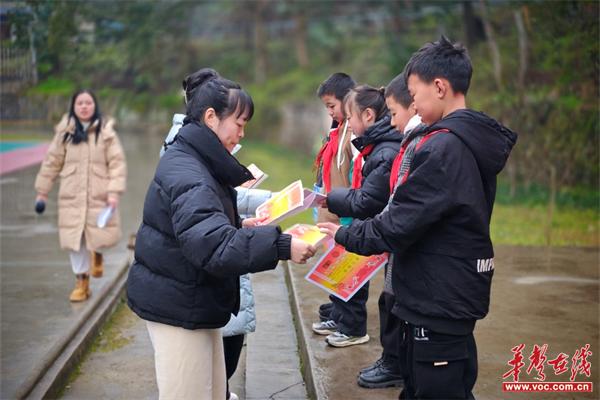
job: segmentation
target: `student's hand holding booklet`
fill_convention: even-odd
[[[323,223],[318,223],[317,225],[319,229],[322,233],[332,237],[333,238],[335,238],[335,236],[340,227],[340,225],[333,223],[329,222],[325,222]]]

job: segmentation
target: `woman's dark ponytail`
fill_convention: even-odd
[[[192,121],[196,121],[202,124],[204,123],[204,115],[207,109],[213,108],[219,119],[225,118],[237,112],[237,117],[244,115],[247,121],[251,119],[254,111],[254,105],[250,96],[241,87],[238,83],[226,79],[219,76],[216,77],[207,75],[202,80],[198,79],[199,85],[195,87],[191,96],[187,98],[185,124]],[[216,75],[216,71],[212,70]]]
[[[211,68],[203,68],[189,75],[183,80],[182,85],[183,89],[185,93],[185,102],[187,103],[193,96],[195,89],[202,85],[210,80],[219,78],[220,76],[217,71]]]

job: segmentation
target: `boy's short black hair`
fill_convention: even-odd
[[[458,43],[453,44],[449,39],[442,35],[438,41],[426,44],[413,54],[407,64],[404,70],[405,78],[408,79],[411,74],[415,74],[423,81],[429,83],[438,78],[442,78],[447,79],[455,92],[466,95],[469,88],[472,72],[472,67],[470,58],[465,47]]]
[[[413,100],[408,89],[404,73],[401,73],[394,78],[387,86],[384,94],[385,98],[391,97],[406,109],[413,103]]]
[[[347,93],[356,86],[356,82],[347,74],[342,72],[338,72],[333,74],[320,84],[317,91],[317,96],[321,98],[326,95],[334,95],[336,99],[342,101]]]

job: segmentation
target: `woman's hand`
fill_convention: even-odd
[[[317,225],[320,229],[321,232],[326,234],[332,237],[333,238],[335,238],[335,236],[340,227],[340,225],[329,222],[325,222],[323,223],[318,223]]]
[[[262,221],[263,222],[269,217],[257,217],[253,218],[247,218],[243,220],[242,221],[242,226],[247,228],[248,227],[254,227],[262,225]]]
[[[109,193],[107,199],[107,203],[111,208],[115,209],[118,207],[119,201],[119,195],[114,193]]]
[[[309,244],[299,239],[292,238],[291,245],[291,259],[294,263],[301,264],[305,264],[308,259],[315,255],[316,249]]]
[[[36,202],[39,201],[43,201],[45,203],[49,202],[48,201],[48,195],[46,194],[38,193],[36,197]]]

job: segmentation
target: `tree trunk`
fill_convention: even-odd
[[[550,192],[547,213],[546,226],[546,230],[545,234],[546,238],[546,245],[551,247],[552,241],[552,224],[556,203],[557,184],[556,169],[554,165],[549,165],[550,178]]]
[[[264,11],[266,3],[264,0],[260,0],[256,2],[255,1],[253,9],[254,32],[255,68],[255,79],[257,83],[264,83],[266,79],[268,64],[267,58],[266,35],[264,28]]]
[[[309,59],[307,45],[307,25],[306,16],[303,10],[298,10],[294,16],[295,26],[295,34],[294,38],[295,50],[298,64],[301,68],[305,68],[309,66]]]
[[[528,67],[528,39],[526,30],[524,26],[522,10],[514,10],[514,17],[518,35],[519,51],[519,65],[518,78],[517,78],[520,106],[523,106],[525,89],[525,79]]]
[[[488,14],[487,6],[484,0],[480,0],[480,4],[482,13],[482,20],[487,39],[487,41],[490,51],[493,65],[494,69],[494,76],[495,80],[498,90],[502,90],[503,87],[502,82],[502,73],[501,58],[500,53],[495,37],[494,31],[489,19]]]
[[[473,46],[481,39],[480,34],[480,24],[475,15],[473,11],[472,1],[467,0],[462,2],[463,14],[463,21],[465,40],[467,47],[471,48]]]

